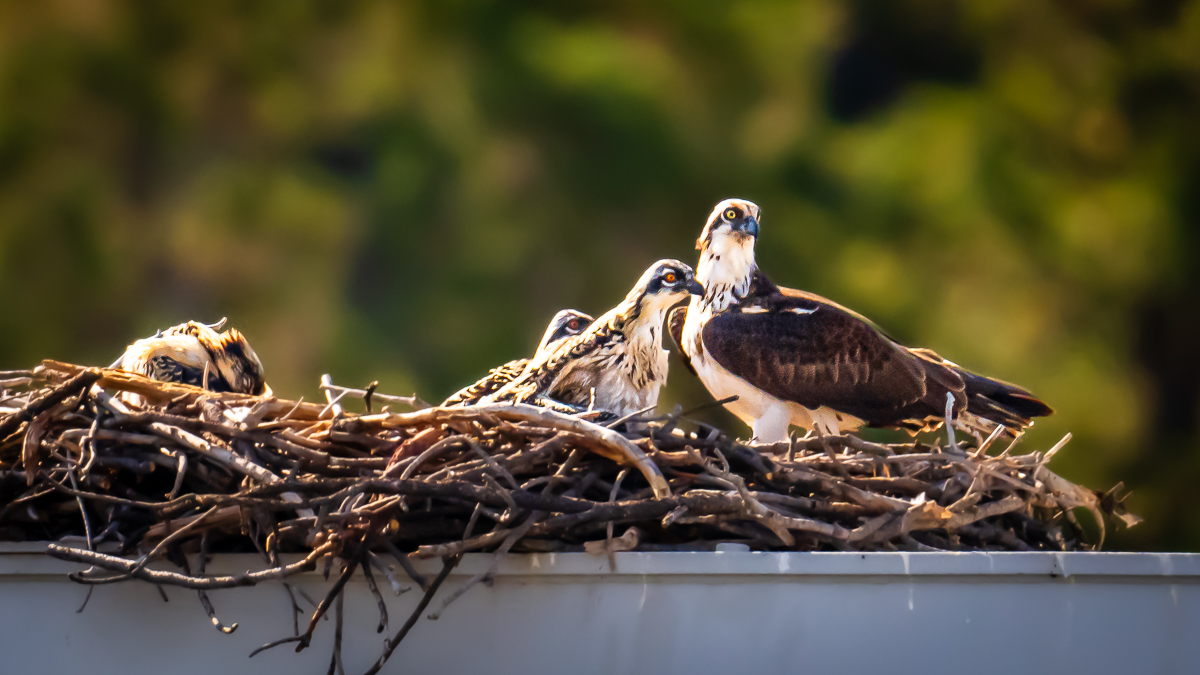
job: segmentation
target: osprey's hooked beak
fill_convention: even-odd
[[[704,288],[699,282],[692,278],[687,286],[687,291],[691,294],[703,296],[705,292]]]
[[[759,224],[756,218],[747,215],[735,228],[755,238],[759,235]]]

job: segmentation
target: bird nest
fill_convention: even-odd
[[[332,608],[340,621],[342,588],[360,572],[379,602],[382,632],[387,611],[374,574],[394,580],[405,573],[426,592],[416,611],[386,645],[373,673],[388,659],[464,552],[581,551],[611,558],[616,551],[706,551],[729,541],[771,551],[996,550],[1085,550],[1099,547],[1108,523],[1136,524],[1123,507],[1119,486],[1103,494],[1069,482],[1046,467],[1068,438],[1046,451],[1018,451],[1018,442],[976,439],[939,446],[918,442],[879,445],[851,435],[801,439],[771,446],[740,442],[681,413],[601,424],[522,403],[428,408],[418,400],[340,387],[323,378],[324,403],[214,393],[115,370],[88,368],[48,361],[34,370],[0,373],[0,540],[52,540],[49,556],[91,566],[70,576],[84,585],[139,580],[196,589],[217,628],[230,632],[218,619],[204,591],[278,580],[321,566],[336,577],[305,630],[272,643],[307,647],[320,618]],[[204,565],[210,552],[261,553],[264,570],[232,576],[206,575]],[[443,571],[433,580],[416,573],[412,559],[441,558]]]

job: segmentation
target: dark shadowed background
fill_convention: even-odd
[[[568,306],[598,314],[617,302],[649,262],[668,256],[694,262],[693,242],[714,202],[733,195],[755,200],[764,210],[758,258],[778,283],[815,291],[865,313],[907,344],[927,346],[968,367],[1027,386],[1059,410],[1022,441],[1047,448],[1069,430],[1075,437],[1051,467],[1101,490],[1123,479],[1145,524],[1116,538],[1114,547],[1199,550],[1200,419],[1200,2],[1095,0],[742,1],[508,2],[498,0],[194,2],[47,0],[0,4],[0,368],[26,367],[48,358],[107,365],[131,339],[188,319],[230,319],[253,343],[278,394],[313,399],[321,372],[351,386],[379,380],[383,391],[438,399],[502,361],[530,353],[552,313]],[[694,378],[675,366],[663,406],[710,400]],[[709,419],[744,434],[733,419],[709,412]]]

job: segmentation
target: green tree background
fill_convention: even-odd
[[[1028,386],[1059,410],[1028,435],[1044,448],[1070,430],[1076,438],[1053,464],[1064,475],[1102,489],[1124,479],[1146,524],[1116,538],[1117,548],[1200,550],[1200,512],[1192,501],[1200,467],[1200,270],[1200,2],[1107,0],[667,1],[502,2],[498,0],[198,2],[49,0],[0,3],[0,365],[24,368],[46,357],[105,365],[132,339],[184,320],[229,317],[252,341],[278,394],[315,397],[318,374],[436,400],[499,362],[529,353],[550,316],[564,306],[599,313],[615,303],[650,262],[666,256],[694,261],[692,245],[712,204],[728,195],[753,199],[765,209],[759,260],[778,282],[818,292],[864,312],[908,344],[931,347],[965,366]],[[700,404],[709,398],[691,375],[675,367],[664,403]],[[712,412],[713,421],[742,432],[731,419]]]

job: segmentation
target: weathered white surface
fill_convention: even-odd
[[[477,586],[454,604],[439,621],[420,620],[383,672],[462,673],[922,673],[1200,673],[1200,556],[1189,554],[791,554],[722,552],[617,554],[617,572],[608,572],[606,560],[577,554],[507,556],[493,587]],[[66,580],[65,573],[78,567],[39,556],[36,545],[0,547],[0,673],[325,673],[334,625],[323,622],[312,648],[297,655],[290,645],[247,659],[253,648],[292,632],[286,592],[277,584],[211,593],[222,620],[241,624],[234,635],[222,635],[211,627],[193,592],[171,588],[165,605],[155,590],[140,582],[98,587],[84,614],[75,613],[86,590]],[[361,673],[378,655],[383,638],[375,633],[377,611],[364,583],[352,584],[347,604],[347,673]],[[490,556],[468,556],[431,605],[432,611],[468,577],[486,568]],[[393,633],[418,601],[419,590],[388,598]],[[215,573],[256,566],[253,557],[227,555],[210,567]],[[318,575],[304,575],[299,583],[317,600],[326,585]]]

